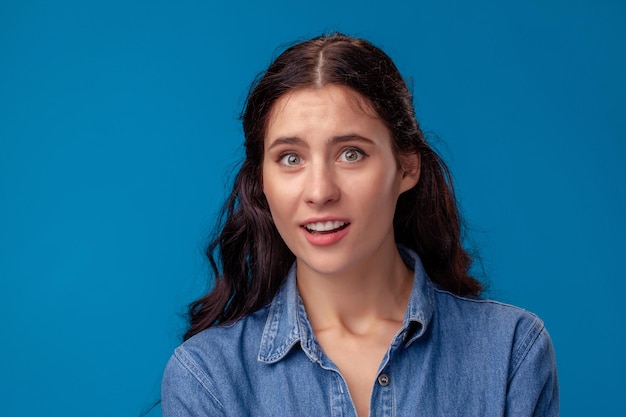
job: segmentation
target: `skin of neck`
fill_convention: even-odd
[[[413,282],[413,273],[405,264],[400,255],[394,241],[391,245],[383,245],[373,257],[344,271],[334,274],[320,274],[299,263],[297,269],[297,281],[298,289],[314,331],[323,331],[331,329],[338,329],[354,335],[365,335],[376,330],[380,324],[394,322],[399,324],[403,321]]]

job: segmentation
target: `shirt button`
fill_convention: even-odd
[[[384,373],[383,373],[378,376],[378,383],[382,386],[384,387],[388,385],[390,381],[390,379],[388,375]]]

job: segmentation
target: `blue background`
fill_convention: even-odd
[[[558,358],[564,416],[622,416],[625,360],[622,338],[625,332],[624,284],[626,144],[626,5],[617,1],[470,1],[409,2],[323,1],[300,3],[278,0],[271,3],[234,1],[1,1],[0,8],[0,413],[4,416],[135,416],[157,399],[162,369],[185,328],[179,313],[206,288],[207,265],[201,253],[233,169],[241,156],[241,129],[237,119],[250,82],[285,43],[333,29],[368,38],[391,54],[404,75],[413,79],[417,115],[452,168],[464,214],[472,227],[468,238],[481,252],[492,297],[538,312],[551,331]]]

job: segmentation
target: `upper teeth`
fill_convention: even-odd
[[[318,232],[334,230],[339,228],[345,224],[345,222],[339,221],[329,221],[325,222],[318,222],[306,224],[305,228],[312,231],[318,231]]]

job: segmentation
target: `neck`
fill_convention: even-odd
[[[319,274],[299,264],[297,274],[298,288],[314,331],[319,331],[338,326],[353,333],[366,333],[372,326],[381,321],[402,322],[413,283],[413,273],[405,266],[394,244],[392,253],[384,256],[379,256],[349,270],[336,274]]]

